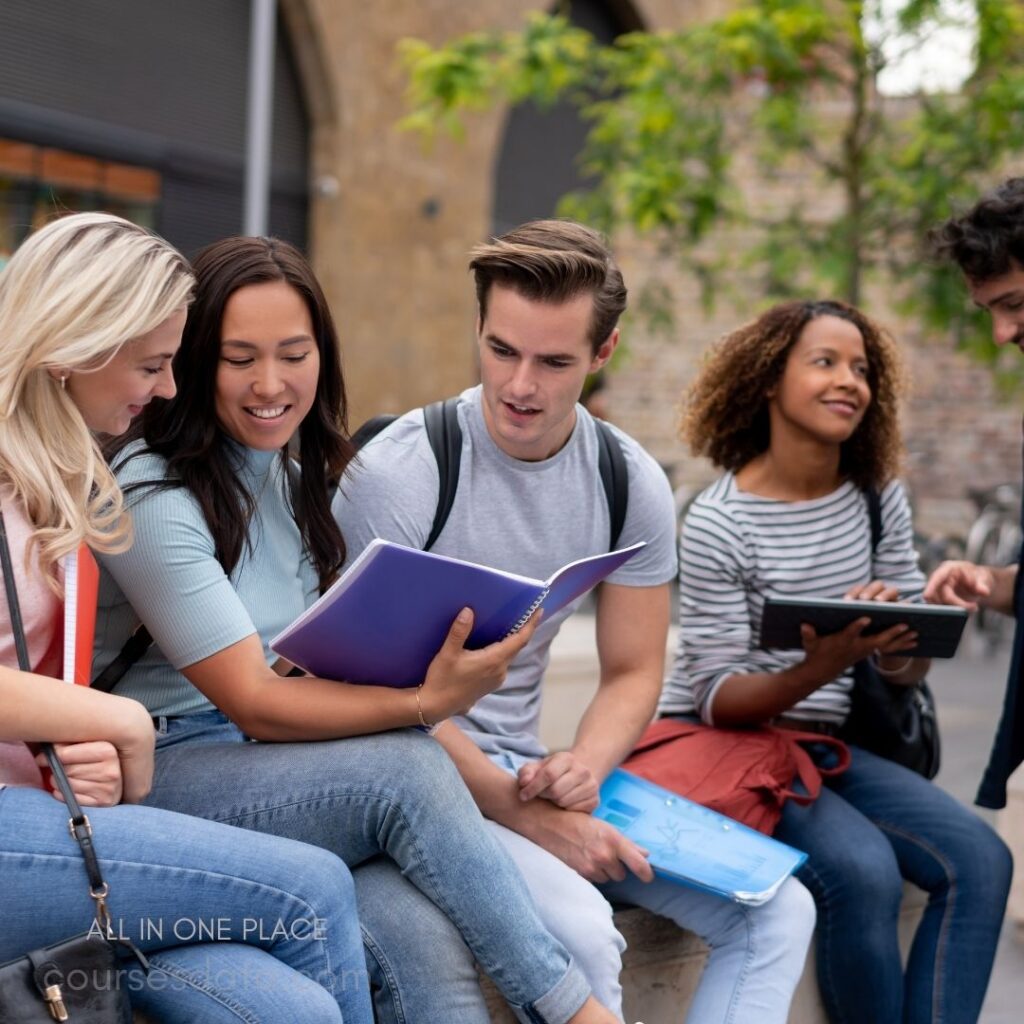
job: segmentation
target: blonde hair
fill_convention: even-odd
[[[39,566],[53,582],[57,560],[83,543],[103,552],[123,551],[132,540],[121,492],[78,408],[53,373],[97,369],[113,358],[125,343],[154,329],[190,301],[193,279],[187,262],[170,244],[131,222],[108,214],[86,213],[63,217],[38,230],[19,247],[0,274],[0,481],[12,488],[35,528],[29,548],[37,548]]]

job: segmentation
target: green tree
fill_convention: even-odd
[[[655,238],[684,268],[699,275],[709,296],[734,281],[770,300],[820,290],[858,303],[871,280],[885,283],[894,299],[938,326],[954,328],[962,343],[986,355],[978,322],[967,310],[956,274],[928,262],[921,243],[928,229],[993,182],[1024,147],[1024,7],[1020,0],[962,0],[953,14],[942,0],[892,0],[899,39],[912,48],[937,24],[960,20],[976,33],[974,71],[959,90],[893,98],[880,92],[877,82],[892,59],[894,35],[878,29],[882,0],[741,0],[727,15],[672,31],[628,33],[606,47],[561,15],[531,14],[520,31],[473,33],[436,48],[412,39],[402,42],[402,58],[408,73],[410,112],[403,125],[423,133],[463,131],[466,114],[506,103],[549,103],[566,97],[579,108],[590,129],[580,165],[592,187],[564,197],[559,212],[613,231],[624,227]],[[779,202],[771,186],[788,178],[805,183],[799,198]],[[834,201],[811,202],[821,194]]]

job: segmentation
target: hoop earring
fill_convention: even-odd
[[[61,375],[60,380],[61,390],[66,392],[66,386],[69,374],[65,373]]]

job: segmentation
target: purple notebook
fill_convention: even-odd
[[[544,582],[386,541],[374,539],[332,587],[270,643],[273,651],[315,676],[352,682],[406,687],[421,684],[429,664],[441,646],[459,610],[469,605],[476,617],[467,646],[475,649],[491,644],[524,625],[535,608],[542,607],[550,615],[576,599],[632,557],[644,544],[583,559],[566,566]]]

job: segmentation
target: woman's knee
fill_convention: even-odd
[[[592,894],[573,900],[564,913],[559,913],[557,927],[550,917],[550,912],[542,913],[547,927],[565,947],[594,987],[600,988],[597,978],[617,978],[621,970],[621,959],[626,947],[625,941],[615,924],[612,907],[599,891],[588,885]]]
[[[847,911],[859,907],[867,918],[886,919],[898,914],[903,892],[903,880],[898,861],[891,845],[879,830],[873,827],[857,837],[857,842],[837,844],[825,853],[812,858],[801,873],[801,878],[814,895],[820,913],[826,909],[841,906]]]
[[[403,794],[418,796],[422,795],[434,802],[443,800],[454,784],[460,792],[464,789],[458,771],[445,749],[433,738],[417,730],[406,729],[380,734],[365,739],[375,746],[375,754],[391,765],[401,765],[401,771],[391,772],[392,780]]]
[[[971,814],[973,827],[950,849],[942,851],[951,875],[950,883],[969,891],[971,901],[976,904],[986,899],[1001,910],[1006,901],[1013,875],[1013,858],[1010,849],[995,831],[985,822]]]
[[[354,915],[356,911],[356,893],[351,871],[340,858],[326,850],[306,844],[302,846],[297,845],[294,876],[285,883],[295,897],[308,905],[319,919],[330,920],[345,915]]]
[[[817,916],[815,902],[809,890],[796,878],[789,878],[772,899],[755,910],[759,920],[759,930],[772,938],[772,941],[791,947],[807,947],[813,934]]]

